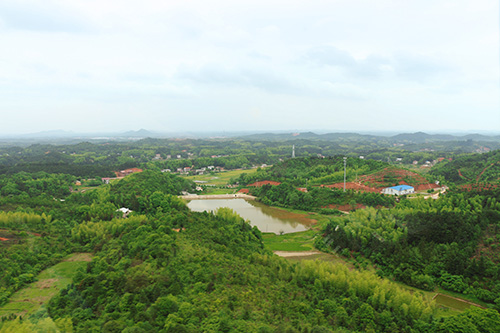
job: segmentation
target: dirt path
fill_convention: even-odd
[[[496,163],[493,163],[489,165],[484,168],[481,173],[477,176],[476,180],[476,184],[480,182],[479,181],[481,177],[486,170],[488,168],[494,165]]]
[[[470,180],[470,179],[466,177],[462,174],[460,169],[458,169],[458,172],[459,176],[465,179]]]
[[[315,251],[303,251],[299,252],[283,251],[273,251],[274,253],[275,254],[281,257],[297,257],[308,256],[317,254],[321,254],[323,252]]]
[[[253,196],[240,193],[235,193],[237,194],[231,194],[209,195],[200,195],[192,194],[180,196],[178,197],[187,200],[194,200],[213,199],[233,199],[240,198],[248,200],[254,200],[257,198]]]

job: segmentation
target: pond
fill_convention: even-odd
[[[262,232],[271,232],[276,234],[298,232],[308,230],[308,226],[312,225],[315,221],[306,217],[302,214],[288,212],[284,210],[271,207],[265,205],[254,201],[247,201],[243,199],[204,199],[200,200],[192,200],[186,205],[193,211],[201,212],[206,211],[213,211],[218,208],[225,207],[233,209],[237,213],[246,220],[248,220],[252,226],[256,226]]]

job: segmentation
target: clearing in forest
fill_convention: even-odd
[[[421,191],[438,188],[441,186],[439,185],[431,183],[418,173],[394,167],[389,167],[372,174],[360,176],[355,182],[346,182],[346,188],[364,192],[372,192],[379,193],[384,188],[399,185],[409,185],[415,188],[415,191]],[[323,185],[326,187],[342,189],[344,185],[343,182],[329,185]]]
[[[205,185],[220,186],[224,186],[228,185],[231,179],[239,177],[243,173],[251,174],[257,171],[256,167],[255,169],[240,169],[228,171],[219,172],[211,174],[209,173],[203,175],[189,176],[184,177],[193,181],[199,181],[206,182]]]
[[[17,292],[10,298],[8,303],[0,307],[0,317],[9,316],[13,314],[25,316],[36,312],[40,307],[44,305],[57,293],[71,283],[78,269],[85,268],[87,264],[91,259],[91,255],[87,253],[76,253],[71,255],[63,261],[41,272],[37,277],[35,282]]]

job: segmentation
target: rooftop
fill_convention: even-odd
[[[399,191],[410,190],[414,190],[414,187],[407,185],[399,185],[397,186],[390,187],[388,188],[393,189]]]

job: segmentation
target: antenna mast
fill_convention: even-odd
[[[346,163],[347,157],[343,157],[344,165],[344,189],[343,189],[345,193],[346,189]]]

